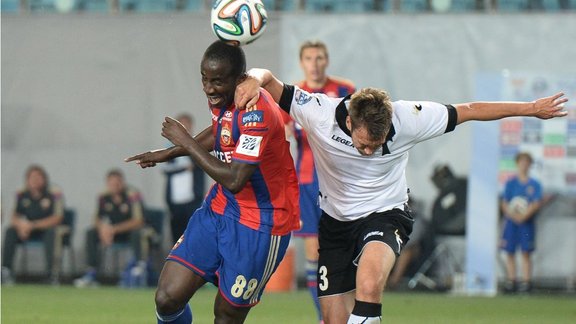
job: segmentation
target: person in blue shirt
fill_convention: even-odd
[[[507,280],[504,286],[505,293],[517,292],[526,293],[531,290],[531,284],[532,266],[531,255],[535,248],[535,217],[542,204],[542,190],[541,185],[536,179],[529,177],[529,171],[533,161],[532,157],[529,153],[521,152],[516,155],[517,175],[513,176],[506,182],[501,204],[501,208],[505,218],[503,232],[500,246],[506,253],[506,270]],[[517,272],[516,259],[516,252],[519,246],[521,251],[522,277],[521,281],[517,282],[516,277]]]

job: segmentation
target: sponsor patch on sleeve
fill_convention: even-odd
[[[256,123],[260,123],[264,122],[264,118],[263,111],[259,110],[253,110],[255,111],[250,111],[243,114],[241,118],[242,118],[242,124],[245,125],[251,124],[253,125]]]
[[[312,98],[313,97],[304,92],[300,90],[296,90],[294,97],[297,104],[299,105],[303,105],[309,102]]]
[[[236,148],[236,153],[250,156],[257,157],[259,156],[260,146],[262,140],[262,136],[254,136],[250,135],[242,134],[239,139],[238,144]]]

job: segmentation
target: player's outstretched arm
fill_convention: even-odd
[[[158,163],[162,163],[181,156],[187,156],[188,152],[183,148],[179,146],[173,146],[168,148],[155,150],[142,153],[126,158],[124,162],[130,162],[134,161],[143,168],[154,167]],[[211,133],[211,127],[208,127],[194,137],[199,144],[208,152],[212,151],[214,143],[214,139]]]
[[[168,139],[175,145],[184,149],[197,165],[201,168],[212,178],[234,194],[242,190],[258,166],[254,164],[232,162],[228,163],[223,162],[208,152],[199,141],[191,137],[182,124],[173,118],[166,117],[162,129],[162,136]]]
[[[264,69],[253,68],[248,71],[246,79],[236,87],[235,98],[235,103],[237,107],[242,109],[251,107],[256,104],[259,98],[259,88],[261,87],[267,90],[272,96],[275,102],[279,103],[283,90],[284,84],[273,75],[271,71]]]
[[[564,104],[568,99],[563,97],[565,93],[558,93],[548,97],[541,98],[531,102],[477,102],[458,104],[454,105],[458,114],[457,124],[472,120],[485,121],[501,119],[507,117],[520,116],[535,117],[541,119],[547,119],[566,116],[567,112],[563,110]]]

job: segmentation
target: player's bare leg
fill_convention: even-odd
[[[362,301],[374,303],[380,303],[382,295],[386,282],[395,262],[396,258],[395,254],[391,247],[382,242],[374,241],[366,245],[359,261],[356,283],[356,299]]]
[[[156,309],[158,316],[165,316],[176,315],[187,307],[188,302],[195,292],[207,282],[186,267],[176,262],[169,261],[165,263],[160,276],[155,296]]]
[[[358,269],[356,277],[356,299],[353,311],[347,323],[380,323],[381,319],[381,300],[383,291],[389,275],[394,265],[396,259],[396,255],[390,246],[381,242],[374,241],[367,244],[364,248],[358,264]]]
[[[507,279],[513,281],[516,279],[516,258],[515,254],[507,253],[506,256],[506,267]]]
[[[529,252],[522,252],[521,254],[522,268],[522,281],[519,286],[518,288],[519,292],[530,292],[531,288],[532,266],[531,257],[531,253]]]
[[[354,306],[354,302],[355,292],[353,291],[344,294],[327,296],[319,298],[320,303],[324,322],[326,324],[337,324],[346,323]]]
[[[236,307],[232,305],[222,297],[222,296],[219,292],[216,297],[214,306],[215,324],[240,324],[244,322],[251,308],[252,307]]]

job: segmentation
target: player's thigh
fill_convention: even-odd
[[[318,287],[318,296],[323,297],[343,294],[355,290],[356,267],[353,261],[356,257],[358,252],[355,245],[356,239],[355,235],[356,221],[348,222],[342,222],[335,219],[324,213],[320,221],[319,232],[319,253],[317,279]]]
[[[520,226],[519,235],[519,244],[522,252],[526,252],[529,253],[535,251],[535,228],[534,223],[527,223]]]
[[[156,302],[158,306],[168,307],[172,306],[176,309],[187,303],[197,290],[205,284],[205,280],[183,265],[177,262],[167,261],[164,266],[161,272],[156,293]]]
[[[279,236],[253,230],[229,218],[225,218],[219,234],[219,252],[222,258],[222,262],[218,272],[218,284],[220,292],[231,305],[238,307],[249,307],[258,303],[267,283],[285,254],[291,235]]]
[[[208,208],[204,207],[199,209],[194,213],[189,222],[187,227],[182,236],[176,243],[169,254],[167,260],[179,263],[204,279],[205,281],[217,284],[217,272],[222,261],[219,251],[219,228],[224,217],[215,214]]]
[[[505,220],[504,227],[502,232],[502,236],[500,244],[501,249],[510,254],[515,253],[517,245],[519,244],[518,235],[519,228],[516,224],[509,220]]]
[[[397,256],[390,246],[385,243],[378,241],[373,241],[366,244],[358,263],[358,267],[356,279],[356,298],[359,300],[376,303],[380,302],[382,292],[388,277],[394,265]]]

